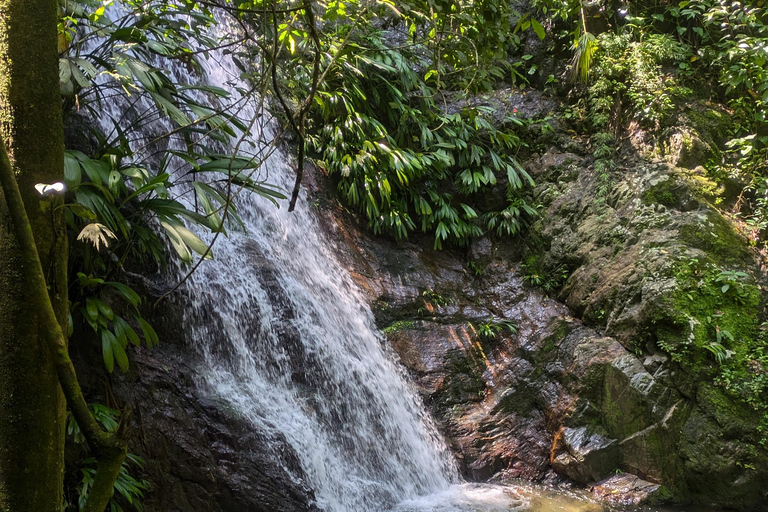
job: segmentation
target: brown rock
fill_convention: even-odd
[[[659,490],[660,485],[643,480],[636,476],[628,473],[624,473],[612,476],[602,481],[593,487],[592,492],[597,499],[611,503],[628,506],[631,505],[639,505],[648,501]]]

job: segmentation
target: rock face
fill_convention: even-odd
[[[531,231],[526,261],[540,269],[568,268],[569,276],[558,296],[577,316],[641,357],[627,355],[614,361],[606,372],[601,423],[608,436],[619,440],[623,469],[668,487],[675,496],[736,507],[765,506],[764,496],[768,488],[768,456],[760,444],[761,416],[734,395],[748,396],[748,390],[763,372],[753,347],[763,343],[757,326],[764,313],[760,270],[746,240],[712,202],[728,200],[726,189],[706,176],[701,168],[686,169],[659,162],[650,163],[626,153],[622,164],[607,176],[597,177],[588,158],[551,151],[528,165],[540,184],[535,193],[547,209]],[[732,285],[738,287],[737,295],[728,295]],[[729,279],[738,272],[741,280]]]
[[[81,379],[88,375],[84,388],[93,402],[123,405],[130,403],[134,408],[135,425],[129,451],[142,457],[146,463],[143,470],[131,469],[134,476],[147,479],[152,484],[143,501],[144,512],[179,512],[200,511],[223,512],[299,512],[316,511],[313,493],[296,480],[295,474],[301,475],[301,466],[290,447],[272,436],[268,438],[223,401],[218,401],[199,387],[196,371],[200,366],[193,348],[183,346],[178,338],[178,324],[171,321],[172,316],[159,323],[164,344],[152,350],[139,349],[133,353],[131,373],[123,376],[116,374],[109,378],[103,373],[102,365],[80,372]],[[97,347],[72,348],[81,362],[85,360],[83,352]],[[108,397],[102,394],[108,388]]]
[[[740,303],[723,300],[705,314],[698,295],[710,290],[688,278],[695,275],[712,287],[715,269],[756,269],[747,242],[708,200],[720,189],[697,171],[629,156],[608,181],[594,174],[589,157],[554,150],[533,159],[527,167],[537,180],[536,199],[546,209],[524,240],[506,245],[489,239],[476,240],[464,254],[433,251],[424,243],[397,245],[359,235],[349,219],[327,221],[327,229],[338,237],[339,254],[367,294],[379,323],[420,390],[440,428],[457,455],[466,479],[502,482],[517,478],[548,482],[570,479],[582,483],[594,483],[621,469],[637,479],[638,487],[623,481],[603,484],[616,502],[636,503],[647,499],[708,504],[744,509],[767,510],[768,455],[759,442],[759,415],[738,403],[716,382],[714,359],[703,350],[688,364],[683,361],[686,343],[708,344],[700,326],[710,314],[745,339],[758,314],[759,296],[756,285],[743,283]],[[558,300],[550,298],[530,283],[549,289]]]

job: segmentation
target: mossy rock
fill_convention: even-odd
[[[486,383],[483,377],[484,366],[475,357],[461,349],[451,349],[446,353],[444,365],[446,371],[445,384],[438,392],[435,397],[439,409],[445,411],[455,406],[460,406],[472,402],[476,402],[481,400],[486,388]]]
[[[755,280],[761,273],[751,246],[735,225],[716,205],[727,200],[724,184],[699,167],[687,170],[662,163],[650,163],[629,155],[625,161],[616,160],[610,199],[598,201],[600,183],[591,168],[584,168],[578,179],[560,192],[532,228],[529,253],[543,273],[565,264],[571,272],[558,297],[586,324],[614,338],[644,361],[662,351],[666,361],[649,373],[632,354],[588,375],[566,376],[564,384],[578,397],[568,426],[588,425],[621,442],[624,469],[662,481],[678,501],[690,500],[741,506],[764,501],[756,492],[755,475],[763,475],[763,493],[768,489],[768,479],[757,463],[766,459],[758,426],[761,419],[751,409],[768,403],[757,382],[765,366],[758,355],[764,336],[760,330],[766,298]],[[715,149],[729,122],[721,112],[708,113],[698,107],[692,116],[701,118],[686,125]],[[725,489],[726,484],[706,489],[707,473],[720,462],[727,467],[712,474],[741,488],[747,497],[728,502],[736,493]],[[563,358],[569,351],[548,338],[535,362],[547,364],[552,357]],[[715,116],[718,123],[708,135],[700,131]],[[699,444],[708,443],[702,454],[695,453]],[[741,454],[735,460],[729,451]]]
[[[697,404],[703,412],[714,419],[722,430],[722,435],[756,443],[759,443],[758,428],[760,424],[760,417],[756,412],[743,407],[723,390],[715,387],[711,383],[703,382],[699,387],[696,397]]]
[[[721,427],[706,414],[699,410],[693,412],[682,428],[681,442],[678,449],[683,462],[683,474],[685,478],[685,493],[678,492],[678,496],[684,496],[689,499],[698,501],[709,500],[737,509],[748,509],[762,503],[765,508],[765,494],[768,489],[768,456],[764,450],[752,444],[736,439],[724,439]]]
[[[734,127],[734,119],[732,115],[721,107],[703,101],[689,106],[683,116],[685,124],[695,129],[700,138],[710,145],[716,148],[721,146],[729,139]]]
[[[680,226],[679,232],[679,240],[694,248],[702,250],[711,262],[721,265],[729,265],[746,266],[752,264],[754,260],[747,239],[737,232],[733,224],[722,215],[713,209],[708,209]]]
[[[515,414],[524,417],[528,417],[534,409],[543,410],[543,404],[539,395],[540,391],[537,386],[522,380],[518,385],[513,388],[509,388],[503,391],[493,411],[495,413],[500,412],[506,414]]]

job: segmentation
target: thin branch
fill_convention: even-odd
[[[300,186],[303,179],[305,154],[306,149],[305,126],[306,115],[310,108],[316,94],[320,78],[320,66],[322,51],[321,45],[317,31],[316,22],[311,0],[304,0],[305,11],[309,32],[315,46],[316,51],[314,57],[314,61],[311,86],[309,94],[305,100],[298,113],[298,127],[299,143],[297,163],[297,173],[288,211],[290,212],[294,211],[300,190]]]

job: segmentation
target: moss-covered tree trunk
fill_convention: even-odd
[[[65,402],[59,386],[51,352],[47,349],[46,334],[40,327],[41,312],[31,306],[32,287],[26,278],[25,267],[33,264],[23,257],[13,229],[6,200],[0,191],[0,512],[59,512],[61,507],[62,490]],[[40,200],[34,188],[35,183],[50,183],[63,179],[63,136],[58,79],[57,31],[58,5],[57,0],[0,0],[0,133],[7,147],[31,224],[54,310],[60,322],[66,320],[66,267],[67,255],[61,210],[55,211],[55,204]]]

